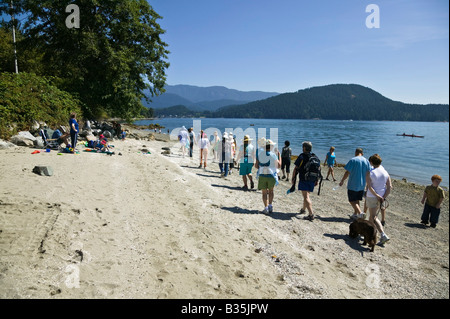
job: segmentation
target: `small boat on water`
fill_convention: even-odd
[[[412,137],[420,138],[424,138],[424,136],[421,136],[413,134],[408,134],[402,133],[404,134],[397,134],[397,136]]]

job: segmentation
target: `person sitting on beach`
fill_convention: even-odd
[[[254,160],[256,156],[256,152],[254,147],[251,143],[252,140],[249,135],[245,135],[244,138],[243,143],[240,147],[238,155],[236,160],[239,164],[239,175],[242,176],[244,185],[243,188],[244,192],[248,190],[247,178],[250,182],[250,188],[252,189],[254,188],[254,184],[252,176],[252,169],[254,165]]]
[[[367,192],[366,197],[366,204],[370,214],[369,220],[374,223],[374,224],[381,235],[380,240],[380,244],[384,244],[390,239],[384,232],[383,226],[377,216],[377,210],[382,208],[385,204],[386,199],[390,193],[392,186],[391,179],[388,173],[381,164],[382,160],[378,154],[374,154],[369,159],[370,163],[374,168],[366,173]]]
[[[439,220],[440,211],[440,207],[445,197],[445,194],[443,190],[439,185],[442,181],[442,177],[438,175],[433,175],[431,179],[432,184],[426,187],[421,202],[424,206],[424,207],[421,219],[421,223],[424,225],[428,225],[429,220],[431,223],[430,227],[435,228]]]
[[[281,167],[281,157],[278,151],[276,155],[274,151],[273,152],[275,143],[267,138],[265,150],[256,153],[256,159],[255,168],[258,169],[257,178],[258,176],[258,189],[262,191],[262,198],[264,206],[262,213],[269,214],[273,212],[274,187],[278,185],[278,181],[277,168]]]
[[[108,141],[102,133],[99,137],[99,140],[97,144],[97,148],[99,148],[99,152],[110,152],[110,147],[111,147],[108,142]]]
[[[52,135],[52,139],[56,139],[58,144],[60,145],[63,143],[67,146],[69,145],[68,138],[70,134],[71,133],[66,132],[64,128],[61,126],[55,130]]]
[[[329,169],[326,177],[326,180],[329,180],[329,175],[331,174],[333,181],[336,181],[334,174],[334,167],[336,163],[336,157],[334,152],[335,148],[335,147],[332,146],[327,154],[323,166],[327,165]]]

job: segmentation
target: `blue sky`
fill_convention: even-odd
[[[156,12],[164,18],[158,21],[166,33],[162,39],[169,44],[169,54],[168,85],[185,84],[204,86],[220,85],[244,91],[258,90],[284,93],[315,86],[339,83],[354,83],[369,87],[394,100],[410,103],[449,103],[449,1],[445,0],[304,0],[148,0]],[[380,11],[380,28],[366,28],[366,18],[371,14],[366,12],[368,4],[376,4]]]

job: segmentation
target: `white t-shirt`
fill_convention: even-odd
[[[388,173],[384,168],[384,167],[380,165],[380,166],[371,170],[370,173],[371,185],[372,187],[378,195],[382,196],[385,194],[386,190],[386,184],[389,178],[389,174]],[[367,197],[376,197],[369,189],[367,192]]]
[[[210,144],[209,139],[207,138],[202,138],[200,141],[200,148],[203,149],[208,149],[208,148]]]

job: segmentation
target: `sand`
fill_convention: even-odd
[[[282,180],[275,190],[274,213],[268,216],[259,213],[263,209],[260,191],[241,191],[242,181],[236,170],[226,179],[220,178],[218,165],[210,161],[206,170],[198,168],[198,148],[193,160],[180,156],[177,142],[165,142],[161,140],[133,139],[114,141],[115,155],[84,153],[81,145],[79,155],[48,153],[30,154],[34,149],[19,147],[0,151],[0,298],[76,298],[251,299],[310,299],[361,298],[380,299],[427,298],[449,298],[449,280],[448,191],[437,229],[419,225],[422,208],[420,201],[425,187],[395,180],[386,219],[386,233],[392,238],[384,247],[376,246],[373,253],[358,239],[349,239],[348,232],[352,209],[347,201],[345,186],[333,191],[338,182],[324,181],[320,197],[315,190],[312,200],[317,219],[312,222],[302,219],[300,192],[285,195],[290,184]],[[40,176],[32,172],[35,165],[48,165],[53,168],[54,176]],[[171,147],[172,155],[161,155],[163,147]],[[337,168],[336,173],[338,181],[343,174],[343,168]],[[151,154],[143,153],[146,148]]]

